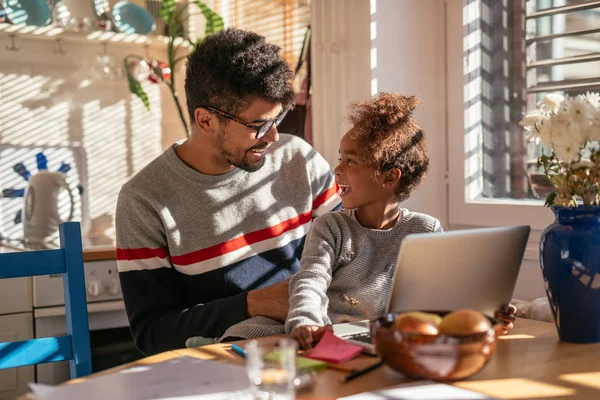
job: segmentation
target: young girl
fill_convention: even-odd
[[[315,219],[305,243],[299,272],[291,278],[289,285],[290,307],[284,330],[297,339],[301,346],[308,349],[313,341],[317,341],[331,324],[376,318],[385,313],[392,287],[399,246],[404,237],[411,233],[442,232],[442,227],[436,218],[399,207],[399,203],[407,199],[425,177],[429,163],[423,131],[412,116],[412,112],[419,103],[418,98],[383,92],[377,98],[353,105],[350,116],[353,127],[341,138],[339,164],[335,169],[335,178],[340,190],[344,211],[331,212]],[[264,317],[253,317],[230,327],[219,340],[247,339],[280,334],[284,331],[281,323]],[[511,306],[498,311],[496,316],[504,321],[507,329],[511,329],[516,309]],[[187,345],[192,348],[196,342]]]
[[[423,131],[411,115],[419,101],[415,96],[407,97],[392,93],[383,93],[374,99],[353,105],[350,116],[353,127],[341,138],[339,165],[334,169],[336,182],[341,189],[343,211],[328,213],[316,219],[307,237],[301,261],[301,269],[290,281],[290,310],[285,324],[286,332],[297,339],[303,348],[309,348],[312,342],[319,339],[327,325],[375,318],[385,313],[391,290],[400,241],[409,233],[442,232],[441,224],[436,218],[399,207],[399,203],[407,199],[426,176],[429,163]]]

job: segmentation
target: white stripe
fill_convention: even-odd
[[[151,270],[160,268],[165,267],[171,267],[170,261],[166,258],[152,257],[152,258],[133,260],[117,260],[118,271],[123,272],[145,270]]]
[[[220,256],[196,263],[187,265],[181,265],[173,264],[176,269],[183,274],[192,275],[201,274],[224,267],[267,251],[282,247],[293,241],[304,237],[309,231],[312,221],[307,223],[283,234],[279,236],[246,246],[236,250]]]
[[[313,217],[317,217],[322,215],[325,214],[333,209],[340,203],[341,203],[341,198],[337,192],[327,200],[320,206],[315,210],[313,212]]]

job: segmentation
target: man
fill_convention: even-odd
[[[189,139],[168,149],[124,185],[120,193],[116,212],[117,257],[122,290],[131,328],[137,347],[146,355],[186,346],[184,341],[193,336],[217,338],[230,326],[250,317],[262,316],[284,322],[288,309],[288,291],[286,279],[298,270],[305,237],[313,218],[339,206],[340,202],[330,168],[326,161],[300,138],[277,133],[277,125],[292,105],[293,91],[291,84],[292,73],[287,63],[279,57],[279,47],[268,43],[260,35],[235,29],[229,29],[204,39],[188,57],[185,86],[192,131]]]

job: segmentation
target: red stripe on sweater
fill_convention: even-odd
[[[324,192],[319,195],[313,202],[312,206],[314,211],[322,205],[339,191],[339,187],[338,187],[337,183],[333,182],[335,183],[328,189]]]
[[[286,232],[297,228],[311,221],[312,215],[310,211],[268,228],[262,229],[213,246],[185,254],[176,256],[171,256],[171,260],[174,264],[181,265],[188,265],[208,260],[234,251],[249,245],[276,237]]]
[[[167,248],[146,248],[126,249],[116,248],[116,254],[117,260],[137,260],[153,258],[167,258],[169,254]]]

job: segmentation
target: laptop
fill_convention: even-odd
[[[504,304],[509,304],[513,294],[530,231],[530,226],[514,226],[450,231],[442,233],[411,234],[402,240],[396,266],[392,291],[387,308],[388,312],[396,312],[420,310],[453,310],[461,308],[471,308],[490,316]],[[369,331],[369,321],[360,321],[333,325],[335,335],[363,347],[366,353],[375,354]]]

